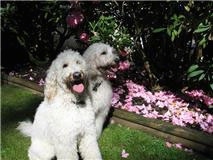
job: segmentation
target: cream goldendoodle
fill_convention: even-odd
[[[92,100],[92,104],[94,108],[95,112],[95,118],[97,137],[98,139],[100,136],[102,131],[103,125],[108,114],[111,104],[112,94],[113,96],[112,88],[110,83],[106,76],[107,75],[107,71],[110,67],[114,65],[119,61],[119,57],[116,52],[114,48],[107,44],[101,43],[94,43],[87,48],[83,55],[89,67],[89,76],[90,84],[89,91],[91,94]]]
[[[77,52],[71,50],[67,50],[58,55],[58,56],[52,63],[47,73],[47,76],[45,80],[44,99],[37,109],[33,124],[29,121],[21,122],[18,129],[27,136],[31,136],[31,145],[28,151],[29,160],[49,160],[56,155],[57,160],[78,160],[78,152],[80,152],[81,156],[84,160],[102,160],[96,137],[95,120],[94,109],[91,104],[91,99],[88,93],[87,65],[82,56]]]

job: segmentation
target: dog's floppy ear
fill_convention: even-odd
[[[55,66],[55,62],[53,61],[51,66],[50,67],[47,72],[47,75],[45,81],[44,93],[45,99],[47,99],[49,101],[54,98],[55,94],[56,96],[57,88],[57,84],[56,79],[57,77],[56,72],[56,68],[53,66]]]

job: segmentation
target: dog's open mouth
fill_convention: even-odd
[[[78,94],[82,94],[85,90],[86,86],[85,88],[85,79],[84,74],[83,74],[79,72],[76,72],[73,74],[68,78],[67,78],[66,82],[67,86],[70,91]]]
[[[85,87],[84,83],[80,82],[74,82],[72,86],[71,85],[71,90],[79,94],[83,93],[85,89]]]
[[[116,79],[116,74],[118,66],[119,65],[116,64],[112,65],[98,68],[100,69],[98,70],[106,76],[106,78],[111,79]]]

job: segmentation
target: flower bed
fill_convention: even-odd
[[[126,80],[124,84],[114,88],[114,93],[112,101],[112,106],[116,108],[120,108],[128,111],[133,112],[144,117],[158,119],[165,121],[170,122],[175,125],[184,126],[195,128],[207,132],[211,134],[213,133],[213,118],[212,114],[207,111],[209,108],[204,109],[200,109],[196,104],[192,104],[185,101],[173,93],[169,91],[159,91],[153,93],[149,91],[142,85],[137,84],[130,80]],[[190,94],[190,96],[196,97],[200,96],[200,97],[204,97],[204,100],[201,98],[199,100],[203,101],[210,106],[213,105],[213,98],[209,97],[210,96],[205,95],[203,91],[187,91],[186,94]]]

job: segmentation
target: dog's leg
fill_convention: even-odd
[[[49,160],[54,157],[54,150],[53,146],[47,143],[43,140],[38,139],[36,138],[32,138],[32,142],[30,147],[28,151],[28,155],[30,160]]]
[[[77,142],[73,142],[72,144],[57,144],[56,150],[56,154],[57,160],[78,160],[77,147]]]
[[[84,160],[102,160],[101,154],[99,149],[98,144],[95,133],[93,134],[89,134],[85,133],[85,134],[82,138],[79,145],[79,148],[81,156]]]
[[[97,139],[99,139],[101,135],[103,128],[104,123],[108,114],[109,108],[110,107],[105,107],[105,109],[104,109],[96,115],[95,122],[96,129]]]

